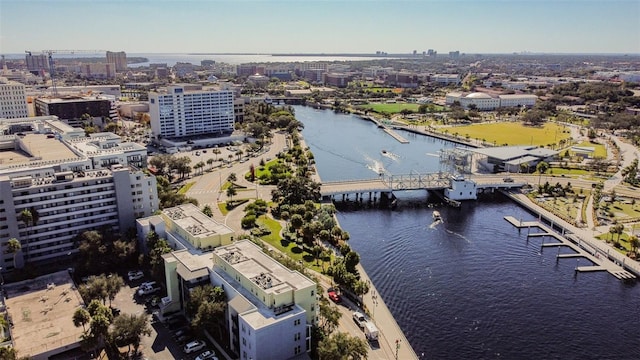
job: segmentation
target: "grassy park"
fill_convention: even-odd
[[[369,103],[371,104],[361,105],[357,107],[361,109],[365,109],[380,113],[387,113],[392,114],[399,113],[403,110],[407,109],[412,111],[417,112],[420,105],[413,103]]]
[[[443,128],[439,131],[451,134],[456,134],[462,137],[468,137],[472,139],[479,139],[489,143],[494,143],[498,145],[539,145],[546,146],[550,144],[557,144],[560,140],[570,138],[570,132],[560,125],[553,123],[546,123],[542,126],[536,127],[526,126],[518,122],[502,122],[498,123],[476,124],[470,125],[458,126],[447,128]]]
[[[316,261],[313,256],[305,252],[293,241],[289,241],[282,238],[280,234],[282,229],[282,227],[279,222],[271,218],[264,216],[260,216],[257,221],[258,226],[263,226],[269,229],[270,233],[261,237],[262,240],[285,254],[296,261],[300,261],[307,267],[319,272],[321,272],[322,261]]]

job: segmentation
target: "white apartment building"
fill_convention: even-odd
[[[461,79],[459,74],[435,74],[430,76],[430,81],[433,82],[440,84],[447,85],[452,84],[456,85],[460,83]]]
[[[170,86],[163,92],[149,92],[149,111],[151,118],[151,126],[153,134],[156,138],[161,137],[174,138],[195,135],[212,135],[231,134],[234,129],[234,97],[232,91],[224,90],[186,90],[184,86]]]
[[[530,107],[534,106],[537,100],[537,96],[528,94],[511,94],[507,95],[499,95],[498,97],[500,100],[500,107],[522,107],[520,106]]]
[[[106,54],[106,62],[115,64],[115,68],[117,72],[126,71],[127,69],[127,59],[126,54],[124,51],[116,52],[107,51]]]
[[[0,77],[0,118],[23,118],[28,117],[28,107],[24,84],[18,82],[6,80],[6,78]]]
[[[77,250],[73,240],[80,232],[105,227],[111,228],[115,232],[124,231],[134,226],[136,218],[148,216],[158,209],[157,185],[155,177],[144,174],[139,168],[146,166],[146,149],[137,152],[133,145],[121,144],[114,138],[102,133],[87,139],[83,130],[66,125],[53,116],[32,118],[12,119],[0,119],[0,130],[18,126],[24,129],[26,125],[31,124],[31,130],[16,134],[0,136],[0,220],[0,247],[4,247],[9,239],[16,238],[22,243],[22,250],[16,254],[16,265],[20,267],[26,262],[43,262],[63,259]],[[0,266],[6,270],[14,267],[13,254],[4,253],[0,254]],[[20,214],[25,210],[31,212],[36,221],[30,224],[20,221]]]
[[[188,299],[189,289],[207,283],[224,288],[227,299],[227,306],[224,326],[229,337],[227,346],[243,360],[278,359],[292,359],[311,349],[311,326],[318,321],[318,307],[315,283],[301,273],[288,269],[265,253],[256,245],[248,240],[241,240],[225,246],[221,246],[208,253],[196,253],[184,250],[164,255],[168,297],[162,300],[161,310],[167,304],[176,304],[183,308]]]

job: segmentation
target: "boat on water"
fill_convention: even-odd
[[[383,149],[382,151],[381,149],[381,153],[384,155],[388,154],[387,150]]]
[[[436,221],[442,221],[442,219],[441,214],[437,211],[434,210],[432,214],[433,220]]]

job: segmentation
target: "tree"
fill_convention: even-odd
[[[226,194],[230,199],[231,202],[233,198],[233,196],[237,195],[237,191],[235,187],[231,186],[226,190]]]
[[[220,150],[216,148],[212,150],[212,152],[215,156],[215,159],[217,162],[217,158],[220,153],[221,155],[221,150]]]
[[[327,299],[323,297],[319,303],[320,327],[325,335],[331,334],[338,327],[340,318],[341,318],[342,314],[338,308],[333,306],[329,306]]]
[[[111,303],[115,298],[118,293],[124,285],[124,281],[123,278],[115,274],[110,274],[106,279],[106,290],[107,296],[109,300],[109,306],[111,306]]]
[[[635,235],[631,235],[628,240],[630,246],[630,250],[633,252],[635,252],[638,248],[639,242],[640,242],[637,236]]]
[[[539,175],[539,184],[540,186],[541,176],[542,174],[546,173],[549,167],[548,163],[541,161],[541,162],[537,164],[536,169],[538,171]]]
[[[209,159],[208,158],[206,162],[207,164],[208,166],[209,164],[209,169],[211,170],[213,166],[211,165],[214,163],[214,159],[210,158]]]
[[[73,315],[73,322],[75,327],[79,327],[81,326],[83,327],[83,331],[86,331],[85,325],[88,324],[91,319],[91,317],[88,311],[84,308],[77,308]]]
[[[203,213],[209,217],[213,217],[213,213],[211,208],[208,204],[206,205],[205,205],[202,211]]]
[[[15,262],[17,253],[21,250],[22,246],[19,240],[15,238],[12,238],[8,240],[6,247],[6,252],[12,254],[13,254],[13,264],[14,268],[16,267],[16,263]]]
[[[282,204],[294,205],[295,204],[302,204],[307,200],[318,201],[320,198],[320,184],[317,183],[305,177],[293,177],[291,178],[285,178],[278,182],[277,188],[272,191],[272,197],[273,201]]]
[[[138,315],[134,314],[122,314],[115,319],[111,333],[111,338],[113,338],[118,346],[128,345],[129,346],[134,345],[134,353],[137,353],[139,348],[142,336],[151,336],[151,330],[147,316],[143,314]]]
[[[29,254],[29,240],[31,230],[30,228],[36,224],[37,220],[37,216],[34,208],[30,209],[25,209],[20,212],[18,219],[24,223],[27,228],[26,245],[25,250],[25,258],[29,259],[28,258]],[[32,209],[34,210],[32,213]]]
[[[233,172],[229,174],[227,178],[227,181],[233,183],[236,181],[237,181],[237,175]]]
[[[348,359],[355,360],[366,359],[368,352],[368,345],[364,339],[353,337],[341,332],[335,332],[330,336],[325,338],[318,343],[318,354],[320,359],[327,360],[343,360]]]

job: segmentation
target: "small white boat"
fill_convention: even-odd
[[[432,214],[433,220],[436,221],[442,221],[441,214],[437,211],[434,210]]]

